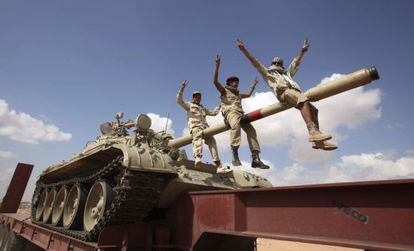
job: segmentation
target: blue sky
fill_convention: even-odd
[[[414,77],[411,68],[414,55],[414,22],[412,1],[318,1],[0,1],[0,100],[9,105],[4,115],[0,117],[0,159],[0,171],[6,173],[0,181],[6,185],[12,169],[18,161],[35,164],[34,177],[49,165],[69,157],[83,148],[86,142],[97,137],[99,124],[113,119],[115,112],[122,111],[131,119],[142,113],[153,113],[165,117],[170,112],[175,136],[180,136],[186,126],[186,114],[174,101],[181,80],[190,81],[186,96],[193,90],[202,90],[204,106],[212,108],[219,103],[218,95],[212,84],[214,58],[217,53],[222,55],[221,81],[230,75],[239,75],[242,89],[247,90],[257,74],[236,46],[236,38],[242,38],[250,51],[267,65],[274,56],[282,56],[288,63],[298,51],[304,38],[310,38],[310,48],[295,78],[305,91],[335,73],[343,74],[374,65],[378,68],[381,79],[359,91],[319,105],[322,121],[335,126],[321,125],[336,136],[340,148],[334,153],[294,152],[305,144],[303,136],[304,128],[298,112],[292,111],[279,118],[255,122],[256,129],[263,129],[265,123],[281,125],[282,129],[267,128],[271,136],[261,140],[265,132],[259,132],[259,141],[264,141],[262,158],[272,163],[273,170],[263,174],[272,177],[275,183],[285,184],[408,177],[414,176],[413,154],[413,118],[411,110]],[[29,138],[48,125],[53,125],[59,130],[48,134],[49,141],[35,139],[37,144],[13,137],[15,130],[28,130],[26,126],[17,127],[13,118],[22,121],[43,122],[22,136]],[[273,101],[265,83],[259,77],[258,93],[245,109],[253,107],[257,100]],[[230,159],[228,148],[222,138],[221,157],[227,163]],[[240,150],[245,162],[251,161],[246,146]],[[340,124],[335,116],[341,107],[343,114]],[[366,109],[357,105],[362,99],[366,99]],[[23,113],[29,115],[34,121],[21,119]],[[369,172],[384,173],[378,177],[369,176]],[[281,131],[286,132],[286,138],[279,142]],[[374,169],[384,164],[381,170]],[[363,160],[370,164],[362,165]]]

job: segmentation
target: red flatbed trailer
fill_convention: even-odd
[[[0,210],[0,222],[4,229],[27,244],[20,250],[26,250],[34,244],[46,250],[199,250],[255,250],[255,239],[259,237],[274,239],[357,248],[368,250],[414,250],[414,179],[343,183],[299,186],[277,187],[267,189],[221,190],[185,193],[175,201],[163,219],[148,221],[138,224],[107,227],[101,233],[96,243],[84,242],[33,224],[28,217],[21,216],[9,211],[4,213],[4,205],[20,203],[21,196],[12,196],[14,201],[4,200]],[[9,190],[13,194],[23,194],[24,188],[21,177],[17,187],[12,181]],[[19,169],[29,167],[19,164],[15,174],[22,173]]]

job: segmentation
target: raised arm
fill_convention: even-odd
[[[181,86],[177,95],[176,98],[177,103],[181,106],[187,111],[191,110],[190,109],[190,105],[186,102],[183,99],[183,92],[185,88],[188,83],[186,80],[182,82]]]
[[[253,83],[253,84],[251,88],[248,93],[242,94],[240,94],[240,96],[243,100],[243,98],[247,98],[251,96],[255,89],[257,84],[258,84],[258,81],[256,76]]]
[[[306,38],[300,51],[293,60],[288,69],[288,74],[292,77],[295,75],[298,70],[300,64],[303,57],[304,53],[308,51],[309,47],[309,42]]]
[[[215,64],[215,70],[214,75],[213,82],[217,90],[222,94],[226,91],[225,90],[223,86],[221,84],[218,79],[219,69],[221,61],[221,59],[220,55],[216,55]]]
[[[249,60],[254,67],[259,71],[259,73],[263,75],[264,77],[267,76],[267,68],[259,61],[246,49],[242,40],[238,39],[237,40],[237,44],[239,48],[245,55]]]

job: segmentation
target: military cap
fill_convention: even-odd
[[[199,91],[194,91],[192,95],[194,97],[196,95],[201,95],[203,94]]]
[[[231,82],[235,81],[239,82],[239,78],[236,76],[229,76],[231,77],[227,78],[226,83],[229,84]]]
[[[283,64],[283,59],[279,57],[274,57],[272,61],[272,64],[277,63],[281,64],[282,66]]]

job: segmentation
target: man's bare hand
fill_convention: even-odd
[[[309,43],[308,39],[305,39],[302,47],[302,51],[304,52],[308,51],[309,47]]]
[[[220,65],[221,61],[221,56],[218,54],[217,53],[215,60],[216,65]]]
[[[246,48],[244,46],[244,45],[243,41],[241,39],[237,39],[237,44],[240,49]]]
[[[182,82],[181,84],[181,88],[183,91],[186,87],[188,83],[188,81],[186,80]]]
[[[257,79],[257,76],[256,76],[253,82],[252,89],[255,89],[257,85],[259,82]]]

